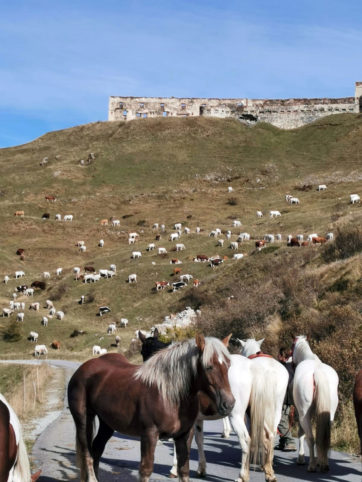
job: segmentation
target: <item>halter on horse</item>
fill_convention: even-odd
[[[330,445],[330,436],[331,424],[334,418],[338,403],[338,376],[334,369],[328,365],[324,364],[312,351],[305,336],[297,336],[293,344],[293,362],[296,366],[293,384],[293,398],[298,412],[300,425],[299,434],[299,449],[298,464],[304,464],[304,439],[306,436],[310,454],[310,458],[308,471],[315,472],[318,464],[321,471],[325,472],[329,470],[328,463],[328,452]],[[314,440],[311,417],[313,412],[316,416],[316,435],[317,457],[315,457],[314,450]]]
[[[195,340],[178,343],[158,352],[141,366],[133,365],[121,354],[110,354],[89,360],[79,367],[68,384],[68,402],[76,427],[77,454],[81,469],[81,481],[96,482],[99,462],[107,442],[115,430],[121,433],[141,437],[141,449],[140,482],[147,482],[153,470],[154,451],[158,439],[172,437],[175,441],[178,460],[178,469],[181,479],[185,482],[189,481],[189,457],[192,431],[198,412],[198,394],[200,390],[206,393],[213,402],[221,416],[227,415],[233,408],[235,401],[230,388],[227,374],[230,363],[230,356],[224,344],[218,339],[197,335]],[[93,422],[96,415],[99,419],[99,430],[93,441]]]

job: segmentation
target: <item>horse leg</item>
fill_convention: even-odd
[[[305,456],[304,443],[305,435],[302,427],[299,423],[298,436],[298,445],[299,445],[298,449],[298,453],[297,464],[300,465],[304,465],[305,463]]]
[[[199,462],[197,471],[197,475],[200,477],[205,477],[206,475],[206,459],[204,451],[203,442],[204,437],[203,428],[203,420],[197,420],[195,424],[195,439],[198,449]]]
[[[139,482],[148,482],[153,470],[154,460],[154,454],[158,439],[159,435],[156,429],[152,428],[147,430],[142,434],[141,439],[141,461],[139,471]]]
[[[96,476],[98,477],[99,463],[101,457],[104,451],[105,446],[108,441],[112,436],[115,431],[101,420],[99,420],[100,426],[99,424],[99,429],[97,434],[93,441],[92,446],[93,465]]]
[[[85,415],[77,417],[77,414],[73,413],[73,417],[76,425],[76,445],[77,459],[80,466],[80,482],[97,482],[96,476],[94,472],[93,463],[93,459],[90,452],[88,442],[91,438],[91,433],[94,417],[94,416]]]
[[[194,427],[192,427],[190,431],[175,440],[178,468],[179,480],[182,482],[189,482],[189,460],[191,444],[194,432]]]
[[[239,477],[236,482],[249,482],[250,451],[250,437],[249,433],[245,424],[244,415],[238,413],[235,417],[234,413],[230,419],[232,426],[239,439],[239,441],[241,448],[241,467]]]
[[[276,477],[273,468],[274,446],[274,437],[273,433],[266,429],[265,430],[264,440],[265,454],[265,462],[263,467],[262,467],[265,473],[265,477],[266,481],[271,482],[276,482]]]
[[[300,417],[300,423],[302,427],[306,437],[309,450],[310,454],[310,458],[308,467],[308,471],[311,472],[315,472],[316,470],[317,459],[316,459],[314,451],[314,446],[315,442],[312,429],[310,415],[309,411],[304,417]]]
[[[177,466],[177,458],[175,442],[174,442],[173,463],[173,465],[170,470],[169,477],[172,478],[176,478],[178,477]]]
[[[230,436],[231,431],[231,427],[229,417],[225,417],[221,420],[223,420],[223,431],[222,438],[229,438]]]
[[[88,412],[86,404],[86,395],[84,386],[75,385],[72,380],[68,386],[68,398],[69,406],[76,428],[76,451],[77,461],[80,468],[80,482],[98,482],[94,472],[93,461],[90,451],[92,441],[94,414]]]

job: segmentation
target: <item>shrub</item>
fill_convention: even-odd
[[[4,329],[3,333],[3,337],[4,341],[9,342],[16,342],[20,340],[21,340],[22,336],[21,331],[20,324],[15,322],[16,321],[13,321],[8,324],[8,326]]]
[[[322,252],[322,256],[323,260],[327,262],[331,262],[340,259],[345,259],[354,255],[358,253],[362,252],[362,230],[359,228],[349,227],[342,230],[338,229],[334,242],[327,243],[324,247]]]
[[[57,301],[61,300],[61,299],[67,291],[68,289],[67,285],[65,283],[61,283],[51,294],[51,296],[53,301]]]

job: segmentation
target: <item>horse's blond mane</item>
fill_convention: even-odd
[[[148,386],[155,385],[157,386],[164,399],[169,401],[173,404],[178,404],[182,398],[186,396],[190,388],[191,383],[197,372],[197,364],[199,352],[198,348],[194,339],[177,343],[157,352],[138,369],[135,374],[135,378],[141,380]],[[230,355],[224,344],[216,338],[206,337],[202,360],[203,367],[207,367],[215,353],[219,360],[230,360]]]

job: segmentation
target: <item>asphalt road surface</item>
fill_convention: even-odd
[[[56,420],[46,427],[37,439],[33,447],[32,456],[34,467],[42,469],[42,474],[38,482],[79,481],[79,473],[75,463],[75,430],[73,421],[65,401],[64,408]],[[307,466],[297,466],[296,461],[296,452],[286,452],[276,451],[274,459],[274,469],[279,482],[306,481],[335,481],[362,482],[361,460],[357,457],[333,451],[330,454],[330,470],[328,474],[314,473],[307,473]],[[207,475],[204,480],[212,482],[220,482],[233,481],[238,478],[241,454],[237,438],[233,433],[229,439],[221,439],[222,427],[222,421],[205,421],[205,452],[207,460]],[[138,481],[138,469],[140,458],[140,445],[138,440],[115,433],[108,443],[100,464],[99,482],[112,482],[116,481],[133,482]],[[169,472],[173,459],[173,442],[162,442],[156,447],[154,471],[151,477],[152,482],[167,480]],[[196,477],[197,461],[197,450],[193,441],[190,460],[190,481],[201,480]],[[53,366],[66,370],[68,380],[76,368],[77,363],[58,361],[48,361]],[[257,469],[252,469],[250,478],[251,482],[261,482],[265,481],[264,474]]]

